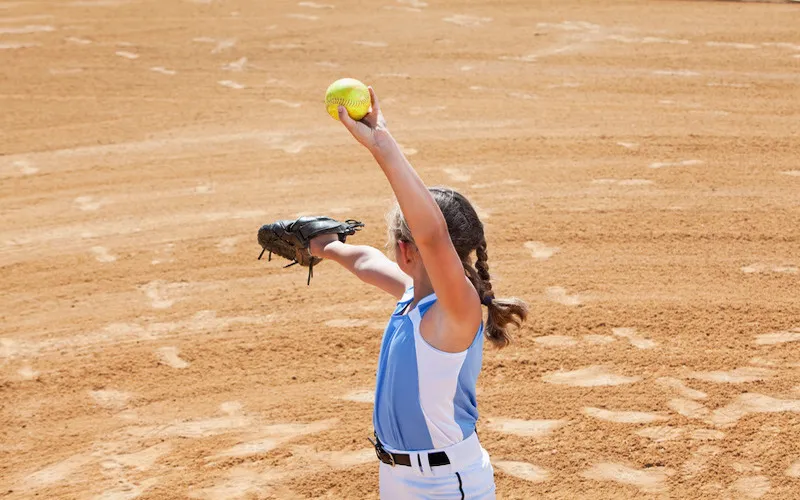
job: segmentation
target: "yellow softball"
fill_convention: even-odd
[[[365,84],[358,80],[350,78],[343,78],[332,83],[327,89],[325,99],[326,107],[328,112],[334,119],[338,120],[338,113],[337,109],[339,105],[344,106],[348,112],[349,116],[355,120],[361,120],[369,111],[371,101],[368,88]]]

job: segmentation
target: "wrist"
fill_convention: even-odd
[[[399,150],[397,143],[389,131],[384,128],[375,130],[373,137],[373,141],[369,148],[370,152],[377,158],[383,157],[394,154],[395,150]]]
[[[324,234],[326,235],[321,235],[314,238],[309,241],[309,251],[313,257],[328,258],[327,254],[332,244],[339,243],[338,235],[332,234]]]

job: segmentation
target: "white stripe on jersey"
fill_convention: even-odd
[[[455,419],[454,400],[457,388],[459,375],[467,355],[468,349],[458,353],[448,353],[434,348],[422,336],[420,330],[421,317],[418,307],[409,313],[413,326],[418,375],[419,398],[422,411],[435,449],[444,448],[460,442],[464,439],[462,430]],[[420,302],[421,305],[435,299],[434,295]]]

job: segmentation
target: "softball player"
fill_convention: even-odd
[[[398,202],[388,218],[390,238],[394,244],[395,262],[373,247],[344,244],[335,234],[322,235],[310,240],[311,255],[336,261],[364,281],[382,289],[399,299],[383,335],[377,373],[374,414],[375,446],[380,463],[380,495],[383,500],[430,499],[495,499],[493,470],[487,452],[482,448],[476,433],[477,410],[476,381],[481,369],[484,337],[501,348],[509,343],[506,327],[510,324],[520,325],[527,315],[527,305],[518,299],[496,299],[488,273],[487,248],[482,223],[468,199],[448,188],[427,189],[387,129],[374,91],[370,88],[372,111],[361,121],[353,121],[341,106],[338,117],[352,135],[370,151],[388,179]],[[487,322],[483,324],[482,304],[488,308]]]

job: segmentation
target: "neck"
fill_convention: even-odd
[[[423,275],[415,279],[414,280],[414,304],[419,303],[421,300],[434,292],[434,290],[429,278],[426,273],[423,272]]]

